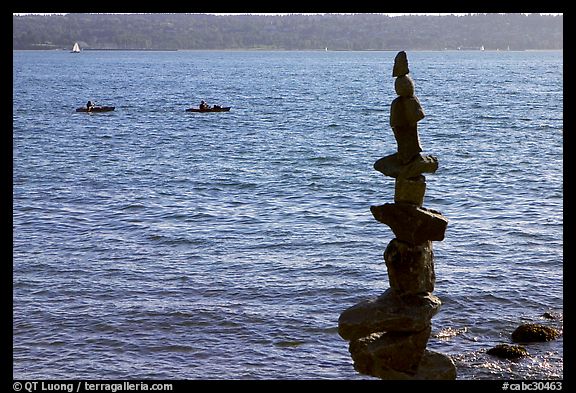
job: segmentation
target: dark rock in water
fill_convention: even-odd
[[[409,375],[414,375],[416,372],[424,354],[431,330],[430,326],[417,333],[400,333],[396,332],[380,333],[376,333],[360,339],[350,341],[349,350],[354,361],[354,367],[359,373],[380,377],[388,371],[400,371]]]
[[[487,353],[488,354],[502,358],[509,359],[515,359],[526,356],[529,356],[529,354],[525,348],[521,346],[514,346],[506,344],[500,344],[488,350]]]
[[[560,313],[549,312],[545,312],[542,316],[544,318],[554,320],[561,320],[562,318],[562,314]]]
[[[397,54],[394,61],[394,64],[392,76],[394,77],[403,76],[409,73],[408,63],[407,56],[405,51],[401,51],[397,53]]]
[[[515,342],[539,342],[550,341],[555,339],[561,334],[558,330],[554,328],[538,324],[523,324],[518,327],[512,334],[512,340]]]
[[[397,153],[386,156],[377,160],[374,164],[374,169],[389,177],[405,179],[416,177],[424,173],[435,173],[438,168],[438,160],[435,156],[429,155],[422,155],[418,154],[415,158],[406,164],[403,164],[398,157]]]
[[[421,244],[427,241],[440,241],[444,239],[445,232],[447,227],[448,221],[440,212],[422,207],[418,207],[412,204],[400,203],[392,204],[388,203],[380,206],[371,206],[370,209],[375,219],[389,226],[394,233],[397,239],[416,245]]]
[[[430,293],[418,295],[401,296],[396,292],[389,288],[379,297],[363,301],[347,309],[341,313],[338,322],[338,334],[346,340],[355,340],[369,335],[376,332],[392,331],[399,332],[418,332],[429,326],[431,318],[437,313],[441,305],[440,299]]]
[[[434,258],[431,241],[425,242],[420,245],[416,246],[403,242],[397,239],[393,239],[388,245],[384,253],[384,257],[388,272],[390,288],[400,294],[416,294],[433,292],[435,283]]]

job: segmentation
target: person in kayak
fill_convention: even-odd
[[[90,101],[88,101],[86,105],[87,111],[90,112],[95,105]]]
[[[201,110],[205,110],[210,108],[208,104],[203,100],[202,100],[199,106],[200,111]]]

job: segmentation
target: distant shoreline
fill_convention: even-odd
[[[558,49],[563,48],[563,16],[510,13],[470,14],[459,16],[405,16],[391,17],[381,14],[346,14],[306,15],[298,14],[284,15],[231,15],[185,14],[96,14],[74,13],[58,16],[13,16],[13,49],[36,49],[40,47],[47,49],[70,48],[77,42],[81,49],[118,50],[203,50],[218,50],[227,48],[241,50],[325,50],[361,51],[382,50],[413,50],[417,48],[435,50],[453,49],[494,50]]]
[[[135,48],[128,48],[124,49],[114,48],[85,48],[87,49],[83,49],[83,51],[178,51],[178,49],[155,49]]]

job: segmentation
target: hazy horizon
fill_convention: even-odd
[[[330,14],[349,15],[359,14],[357,13],[253,13],[247,12],[245,13],[190,13],[193,14],[220,15],[292,15],[326,15]],[[476,13],[373,13],[376,14],[387,15],[391,17],[411,15],[426,15],[431,16],[454,15],[484,14],[486,14],[481,12]],[[13,16],[36,15],[66,15],[70,13],[13,13]],[[554,15],[563,15],[563,13],[522,13],[525,14]],[[153,13],[113,13],[100,13],[103,14],[155,14]],[[506,14],[504,13],[491,13],[494,14]]]

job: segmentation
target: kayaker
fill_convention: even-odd
[[[208,109],[209,109],[209,107],[204,100],[202,100],[199,106],[199,109],[203,110]]]
[[[95,105],[90,101],[88,101],[86,105],[87,111],[91,111],[92,109]]]

